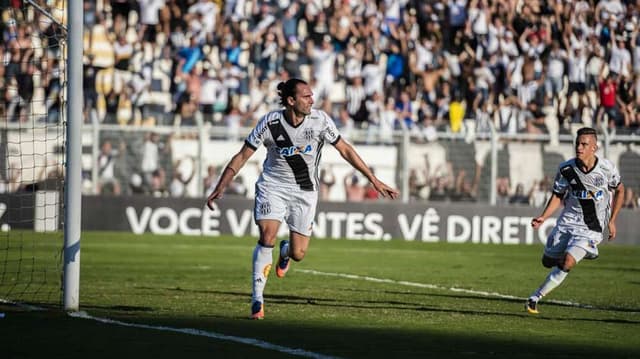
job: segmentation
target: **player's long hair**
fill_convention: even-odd
[[[280,104],[286,107],[287,103],[286,99],[290,96],[295,98],[297,85],[299,84],[303,84],[307,85],[307,83],[303,80],[295,78],[291,78],[285,82],[280,82],[277,87],[279,98],[280,96]]]

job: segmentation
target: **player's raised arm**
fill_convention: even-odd
[[[343,158],[362,174],[367,177],[379,194],[386,198],[396,199],[399,195],[399,191],[387,185],[378,179],[372,172],[369,167],[358,154],[353,146],[341,137],[334,145]]]
[[[255,153],[255,149],[250,146],[245,143],[238,153],[234,155],[223,171],[219,180],[211,194],[208,197],[206,203],[210,210],[213,210],[213,201],[217,199],[222,198],[225,188],[229,184],[251,156]]]

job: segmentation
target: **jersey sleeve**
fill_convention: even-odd
[[[610,164],[610,169],[608,181],[608,185],[609,189],[615,189],[620,185],[621,181],[621,177],[619,172],[617,168],[613,163],[609,162]]]
[[[555,175],[554,184],[553,182],[552,192],[557,195],[561,197],[565,194],[569,186],[568,182],[561,173],[559,169]]]
[[[329,115],[321,111],[324,123],[324,127],[322,131],[322,136],[323,140],[330,143],[334,146],[340,138],[340,134],[333,120]]]
[[[267,117],[266,115],[261,118],[245,140],[245,143],[254,150],[257,150],[258,147],[264,143],[265,139],[269,134]]]

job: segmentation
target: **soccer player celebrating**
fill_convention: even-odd
[[[595,154],[597,150],[597,138],[595,129],[586,127],[578,130],[575,146],[576,157],[560,164],[558,172],[555,177],[552,194],[542,214],[531,221],[532,228],[537,228],[560,207],[564,198],[564,207],[555,227],[548,237],[542,260],[544,266],[552,269],[540,287],[534,291],[525,304],[526,311],[532,314],[538,314],[537,302],[562,283],[571,269],[583,258],[594,259],[598,257],[598,244],[603,240],[603,230],[607,227],[609,240],[613,240],[616,235],[615,221],[623,203],[624,189],[618,170],[609,160],[598,158]],[[610,201],[610,191],[614,191],[613,202]]]
[[[261,144],[267,148],[267,155],[263,165],[263,171],[256,183],[254,219],[259,229],[260,238],[253,252],[253,281],[251,319],[260,319],[264,318],[263,293],[272,263],[272,252],[276,242],[276,236],[281,222],[285,221],[289,227],[289,240],[281,240],[279,257],[276,268],[276,276],[283,277],[289,268],[290,260],[299,261],[303,259],[308,247],[313,225],[318,197],[318,166],[323,145],[328,142],[334,146],[343,158],[368,179],[382,197],[394,199],[398,197],[399,192],[380,181],[348,142],[341,138],[333,120],[323,111],[312,109],[313,95],[310,87],[305,81],[293,78],[278,84],[278,92],[283,110],[272,111],[262,117],[248,136],[239,152],[233,156],[223,171],[220,179],[207,200],[208,207],[213,210],[213,202],[222,197],[225,188]]]

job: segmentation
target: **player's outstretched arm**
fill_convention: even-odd
[[[532,219],[531,225],[535,229],[539,228],[545,220],[549,217],[561,206],[562,202],[562,198],[558,195],[556,193],[552,193],[552,195],[547,204],[541,215],[537,217]]]
[[[224,191],[228,184],[232,181],[234,177],[240,170],[255,151],[254,149],[250,147],[245,143],[238,153],[234,155],[223,171],[219,180],[214,189],[208,197],[206,203],[209,209],[213,211],[213,201],[223,197]]]
[[[379,194],[385,198],[397,199],[399,195],[399,191],[389,186],[381,181],[374,175],[369,167],[358,154],[353,146],[341,137],[335,145],[335,147],[344,159],[367,178],[373,185]]]
[[[620,183],[616,189],[614,195],[612,203],[612,210],[608,225],[609,237],[610,241],[615,239],[617,230],[616,227],[615,222],[617,218],[619,212],[622,207],[624,201],[625,189],[623,183]]]

